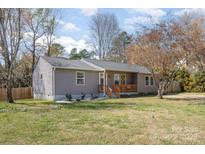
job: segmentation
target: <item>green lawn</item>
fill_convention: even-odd
[[[113,99],[100,101],[84,102],[73,104],[61,105],[55,104],[52,102],[40,100],[20,100],[15,104],[8,104],[4,102],[0,102],[0,144],[205,144],[205,101],[199,101],[167,100],[165,99],[161,100],[155,97],[138,97],[140,98],[118,99]]]

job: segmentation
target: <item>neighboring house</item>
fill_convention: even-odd
[[[142,66],[122,63],[119,63],[97,60],[84,59],[80,60],[69,60],[65,58],[44,57],[40,57],[38,61],[35,69],[33,75],[33,90],[34,98],[52,99],[53,100],[64,99],[66,94],[71,94],[74,98],[81,96],[82,93],[86,94],[87,97],[91,95],[91,94],[96,95],[103,94],[109,97],[120,96],[120,94],[128,94],[135,93],[133,94],[142,93],[152,93],[157,91],[155,86],[154,81],[148,69]]]

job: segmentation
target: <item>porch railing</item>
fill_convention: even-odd
[[[120,85],[113,84],[111,89],[110,87],[109,87],[114,93],[127,92],[137,92],[137,85],[135,84],[118,84]],[[104,87],[106,91],[108,86],[100,85],[98,87],[99,92],[104,92]]]
[[[118,92],[120,89],[120,92],[136,92],[137,90],[137,85],[135,84],[120,84],[118,85],[114,84],[113,87],[114,93],[116,89]]]
[[[118,86],[113,86],[113,91],[115,95],[119,98],[120,96],[120,87]]]
[[[112,95],[113,91],[111,87],[104,85],[106,86],[102,85],[99,85],[98,88],[99,93],[100,92],[104,92],[105,90],[105,92],[109,98],[112,98]]]

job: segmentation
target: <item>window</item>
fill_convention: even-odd
[[[145,79],[145,85],[148,86],[153,86],[154,84],[154,82],[153,77],[149,76],[146,76]]]
[[[148,86],[149,84],[149,77],[147,75],[145,78],[145,85]]]
[[[118,74],[114,74],[114,84],[117,84],[117,86],[120,82],[120,75]]]
[[[104,83],[104,73],[99,73],[99,85],[103,85]]]
[[[76,72],[76,84],[79,85],[84,85],[85,83],[85,72]]]
[[[40,79],[42,80],[43,79],[43,75],[41,73],[40,75]]]
[[[153,77],[150,77],[150,85],[153,86],[154,84]]]

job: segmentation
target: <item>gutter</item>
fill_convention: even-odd
[[[82,70],[93,71],[97,71],[97,72],[102,70],[96,70],[98,69],[94,70],[96,69],[87,69],[83,68],[69,67],[59,67],[51,66],[56,69],[59,68],[57,69],[62,69],[75,70]]]

